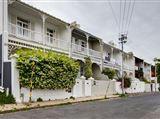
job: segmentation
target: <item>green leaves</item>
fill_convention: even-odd
[[[107,75],[105,76],[109,76],[107,77],[112,80],[114,78],[115,74],[116,73],[114,69],[106,68],[104,70],[103,68],[102,74]]]
[[[75,80],[78,74],[79,68],[79,64],[72,59],[64,55],[52,52],[45,52],[38,50],[21,49],[17,51],[17,53],[19,56],[17,59],[17,69],[19,69],[20,81],[21,86],[24,87],[29,87],[30,85],[30,80],[34,81],[33,82],[33,88],[40,89],[68,89],[73,87],[75,83]],[[33,71],[33,61],[30,61],[30,58],[35,58],[35,56],[38,60],[35,62],[34,69]],[[31,76],[33,73],[33,77]]]
[[[160,63],[157,63],[156,66],[156,70],[157,82],[160,83]]]
[[[92,63],[90,57],[86,57],[85,60],[84,72],[85,70],[84,75],[87,79],[91,77],[92,77],[93,73],[92,72]]]

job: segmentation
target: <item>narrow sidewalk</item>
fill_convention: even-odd
[[[105,96],[96,96],[92,97],[86,97],[71,99],[58,100],[48,101],[39,102],[27,103],[13,104],[9,104],[1,105],[0,108],[0,114],[2,113],[13,112],[18,111],[31,109],[38,108],[48,107],[51,106],[62,105],[74,103],[83,102],[89,101],[100,100],[105,99]],[[117,98],[120,96],[118,95],[113,95],[106,97],[109,99]]]

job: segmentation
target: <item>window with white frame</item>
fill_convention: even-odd
[[[79,40],[80,50],[83,51],[84,51],[87,46],[87,43],[85,41],[81,40]]]
[[[30,26],[30,22],[27,20],[23,19],[19,17],[17,17],[17,34],[23,37],[29,37],[30,35],[30,28],[29,30]]]
[[[53,42],[55,39],[54,40],[55,30],[47,28],[47,43],[53,44]]]

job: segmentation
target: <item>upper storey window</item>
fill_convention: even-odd
[[[29,26],[30,26],[30,22],[27,20],[17,17],[17,31],[18,35],[25,37],[29,37],[30,33]]]
[[[55,30],[47,28],[47,43],[51,43],[52,44],[54,40],[54,38]]]

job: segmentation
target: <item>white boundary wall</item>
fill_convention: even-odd
[[[131,84],[130,88],[126,88],[125,91],[127,93],[136,93],[145,92],[146,89],[145,84],[144,82],[138,81],[132,81]],[[116,82],[116,92],[120,94],[122,93],[121,84],[121,82]]]
[[[91,88],[92,92],[92,96],[105,96],[106,95],[106,91],[107,91],[107,95],[112,95],[116,93],[116,89],[115,91],[116,85],[115,86],[116,82],[115,81],[101,80],[95,80],[93,81],[92,82],[92,90]],[[108,92],[107,90],[108,88]]]
[[[36,98],[41,98],[46,101],[49,100],[63,99],[70,98],[72,95],[72,93],[70,93],[64,90],[55,90],[41,89],[36,89],[32,91],[32,101],[36,101],[38,99]],[[23,96],[25,97],[21,98],[22,102],[28,102],[29,100],[29,96],[30,92],[28,88],[21,88],[21,94],[25,95]]]

